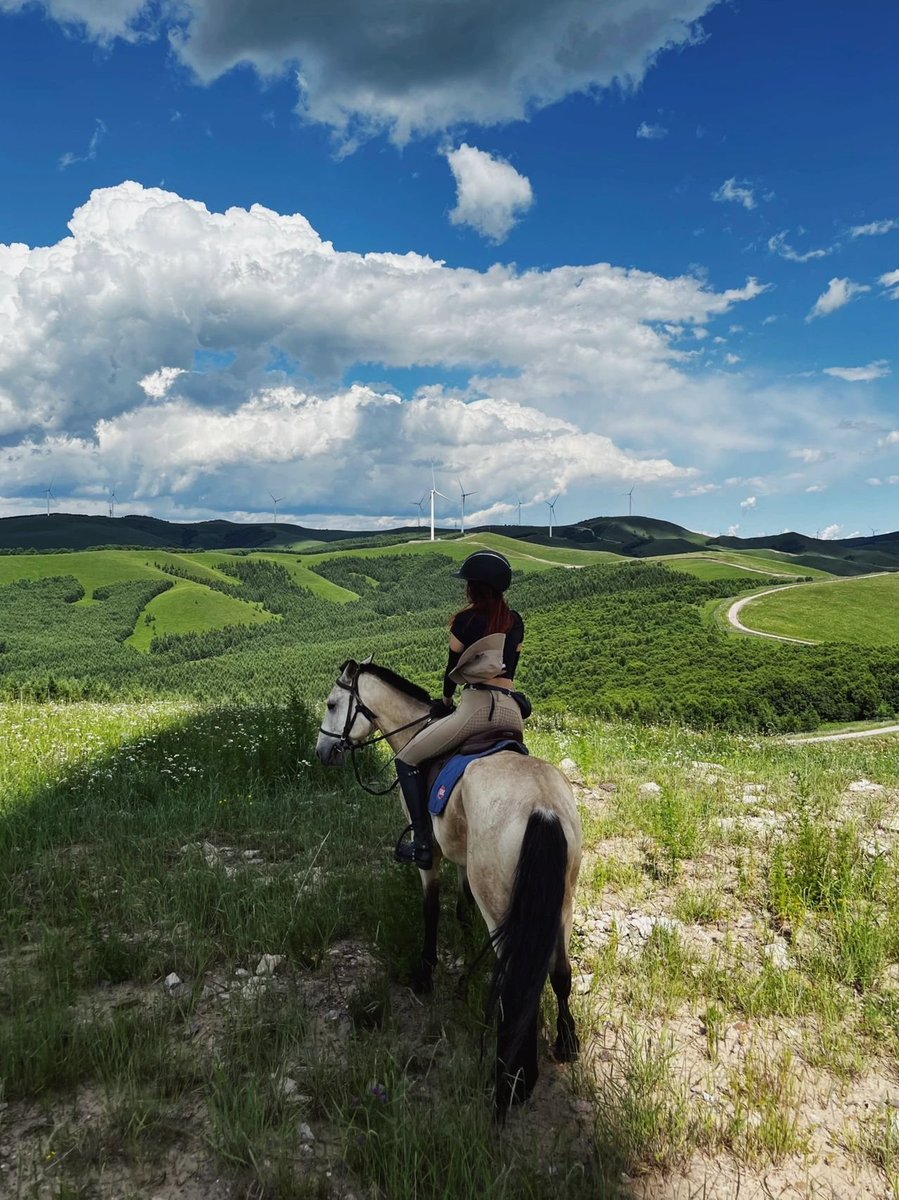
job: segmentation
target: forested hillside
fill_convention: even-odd
[[[145,653],[127,643],[147,603],[169,584],[161,579],[121,583],[94,591],[94,604],[78,604],[84,589],[72,578],[22,581],[4,586],[0,595],[0,695],[40,698],[46,696],[245,695],[321,697],[343,658],[370,654],[437,691],[444,664],[448,617],[463,599],[452,559],[438,554],[343,556],[315,564],[316,573],[359,597],[339,604],[297,584],[284,564],[246,557],[223,557],[217,569],[235,582],[178,568],[178,576],[262,606],[276,620],[154,638]],[[694,726],[766,731],[812,729],[820,723],[892,716],[899,708],[899,646],[790,646],[733,637],[717,627],[708,612],[719,600],[768,582],[763,577],[699,579],[658,564],[625,564],[518,574],[510,599],[525,614],[527,634],[519,681],[543,713],[568,710],[654,722],[684,721]]]

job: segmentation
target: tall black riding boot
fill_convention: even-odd
[[[420,770],[397,759],[394,764],[411,821],[411,826],[405,830],[396,844],[395,859],[399,862],[414,864],[423,870],[429,870],[433,865],[433,847],[430,815],[427,808],[426,781]],[[411,827],[412,841],[406,838],[407,829]]]

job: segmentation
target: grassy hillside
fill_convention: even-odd
[[[233,625],[249,625],[260,624],[272,619],[273,614],[266,612],[260,602],[249,602],[212,590],[200,583],[178,580],[173,587],[151,599],[142,611],[132,634],[127,640],[127,644],[141,651],[148,651],[153,638],[214,630]]]
[[[899,575],[891,574],[829,583],[814,584],[767,595],[751,602],[741,610],[740,619],[749,629],[824,642],[842,641],[871,646],[899,644]]]

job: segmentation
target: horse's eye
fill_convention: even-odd
[[[327,709],[332,712],[336,707],[336,702],[328,700],[327,705]]]

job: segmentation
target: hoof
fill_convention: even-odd
[[[429,994],[433,991],[433,980],[432,967],[423,964],[413,969],[411,979],[411,984],[413,992],[418,995]]]
[[[555,1060],[560,1063],[565,1063],[575,1061],[579,1056],[580,1047],[578,1038],[575,1034],[569,1037],[558,1036],[554,1045],[553,1052]]]

